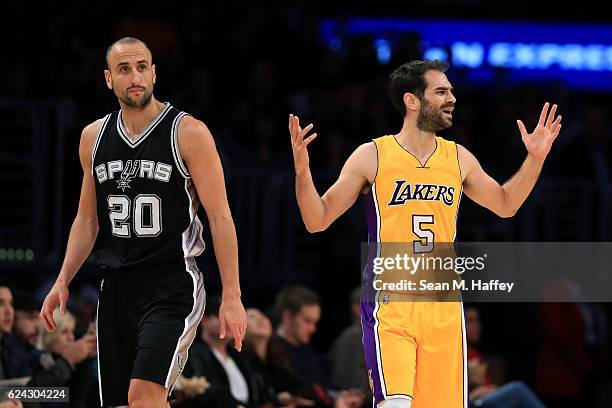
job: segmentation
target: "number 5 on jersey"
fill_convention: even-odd
[[[413,253],[428,253],[433,251],[435,235],[433,231],[429,228],[425,228],[424,225],[434,225],[434,215],[421,215],[413,214],[412,219],[413,233],[421,240],[413,240]]]
[[[157,195],[151,194],[139,194],[133,201],[128,197],[124,195],[109,195],[108,200],[109,216],[112,228],[112,235],[123,238],[130,238],[132,228],[137,237],[156,237],[162,232],[162,223],[161,200]],[[132,226],[129,221],[130,215],[132,215]]]

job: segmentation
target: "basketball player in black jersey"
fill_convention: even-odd
[[[223,284],[222,304],[220,310],[221,336],[232,335],[239,351],[246,327],[246,314],[240,299],[236,233],[227,200],[222,166],[211,134],[204,124],[166,103],[159,102],[152,96],[156,76],[152,56],[145,43],[127,36],[112,44],[107,51],[106,84],[118,97],[120,109],[89,125],[83,129],[79,152],[84,174],[78,211],[70,232],[65,258],[57,280],[44,302],[40,315],[48,331],[56,328],[52,315],[57,306],[64,314],[68,297],[68,286],[96,243],[97,252],[104,269],[97,318],[100,398],[102,406],[127,406],[134,408],[166,408],[168,397],[187,360],[189,349],[204,311],[204,293],[202,276],[194,260],[204,249],[201,223],[196,214],[201,200],[208,217],[216,256]]]

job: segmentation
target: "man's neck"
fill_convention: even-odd
[[[260,360],[265,361],[266,361],[267,353],[267,349],[269,341],[269,337],[256,337],[251,340],[251,343],[256,354],[259,358]]]
[[[436,148],[435,133],[430,131],[424,131],[417,128],[415,123],[406,119],[401,130],[395,137],[398,143],[405,149],[412,154],[422,163],[426,161],[429,158]]]
[[[128,106],[121,102],[120,102],[123,124],[129,136],[134,139],[138,137],[160,113],[164,108],[164,104],[158,101],[153,96],[150,101],[146,106],[139,108],[133,108]]]
[[[286,328],[281,325],[277,330],[277,335],[295,347],[301,346],[299,340],[293,336],[291,336]]]
[[[208,345],[211,349],[216,351],[226,359],[228,358],[228,345],[226,341],[224,340],[217,339],[212,336],[206,336],[204,340]]]

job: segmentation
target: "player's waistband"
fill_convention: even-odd
[[[370,301],[376,301],[384,303],[393,302],[457,302],[461,301],[461,292],[457,290],[423,291],[419,292],[401,291],[380,291],[376,293]]]
[[[145,262],[123,265],[118,267],[105,265],[102,266],[102,271],[103,275],[114,274],[138,274],[140,273],[152,275],[167,275],[175,273],[182,274],[188,269],[193,270],[198,270],[197,261],[192,257],[186,258],[179,258],[159,260],[154,262]]]

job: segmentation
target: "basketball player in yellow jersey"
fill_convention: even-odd
[[[321,198],[315,187],[310,173],[307,147],[316,137],[311,124],[301,129],[298,116],[290,115],[289,124],[296,175],[296,195],[303,220],[309,232],[323,231],[363,194],[370,211],[368,222],[371,242],[412,242],[426,253],[436,242],[454,242],[457,212],[462,193],[501,217],[512,217],[533,189],[552,144],[561,129],[561,116],[555,116],[557,106],[545,102],[536,128],[529,134],[521,120],[516,121],[528,155],[513,178],[501,185],[484,172],[478,161],[465,147],[436,136],[436,132],[451,126],[456,99],[451,85],[445,74],[447,64],[437,61],[413,61],[399,67],[390,75],[390,98],[403,117],[403,126],[398,134],[380,137],[358,147],[347,160],[338,179]],[[376,301],[361,300],[364,353],[374,395],[373,407],[389,408],[454,408],[467,407],[466,355],[462,307],[460,302],[391,302],[377,295]]]

